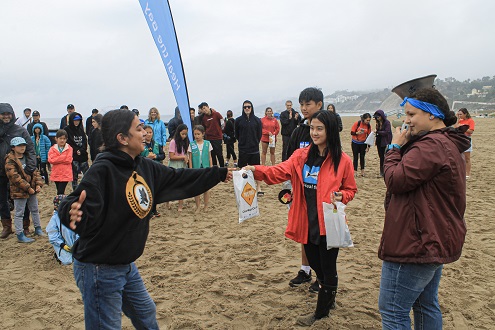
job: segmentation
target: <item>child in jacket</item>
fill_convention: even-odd
[[[26,205],[31,213],[35,229],[35,235],[42,236],[46,236],[42,230],[41,225],[36,194],[40,192],[43,184],[43,181],[39,172],[36,168],[32,176],[27,175],[24,170],[26,159],[26,140],[21,137],[14,137],[11,141],[12,151],[6,155],[5,162],[5,170],[10,183],[10,195],[14,201],[15,215],[14,222],[16,235],[19,242],[24,243],[30,243],[35,240],[27,237],[23,231],[23,218]]]
[[[53,198],[54,210],[52,217],[49,222],[46,228],[46,233],[47,231],[49,241],[52,245],[55,251],[55,258],[63,265],[69,265],[73,263],[72,248],[73,245],[78,238],[78,235],[68,228],[62,224],[58,215],[58,207],[60,203],[66,196],[64,195],[58,195]]]
[[[73,155],[72,147],[67,142],[68,135],[66,131],[62,129],[57,131],[55,139],[56,143],[50,149],[48,155],[48,161],[52,166],[52,170],[50,178],[51,181],[55,182],[57,190],[57,195],[63,195],[68,182],[73,181],[72,165]]]
[[[33,127],[33,134],[31,138],[33,142],[36,155],[37,167],[40,172],[42,177],[47,185],[49,184],[49,178],[48,173],[46,168],[48,160],[48,153],[51,146],[51,142],[49,138],[45,135],[43,127],[40,123],[36,123]]]

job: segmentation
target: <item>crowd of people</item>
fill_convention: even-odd
[[[220,182],[230,180],[232,167],[253,171],[259,198],[264,195],[260,184],[288,183],[293,194],[285,236],[301,244],[301,268],[289,284],[293,288],[309,282],[308,290],[318,295],[315,312],[298,319],[298,325],[309,326],[334,310],[338,286],[337,263],[339,248],[327,248],[326,234],[322,203],[350,202],[357,191],[356,176],[365,176],[365,156],[371,145],[376,145],[380,161],[379,177],[383,177],[387,190],[385,201],[386,216],[378,256],[383,260],[379,305],[384,329],[410,327],[409,313],[413,309],[415,321],[431,328],[441,328],[442,318],[438,302],[438,289],[443,265],[457,260],[460,256],[466,231],[464,219],[466,180],[470,175],[471,136],[474,130],[474,122],[465,108],[454,114],[449,108],[443,96],[434,88],[422,88],[409,95],[402,95],[407,128],[394,131],[383,110],[363,114],[350,130],[353,159],[342,151],[341,136],[344,127],[333,103],[324,108],[322,90],[311,87],[303,90],[299,97],[300,113],[292,109],[292,101],[287,101],[278,121],[272,108],[266,108],[262,118],[256,116],[253,103],[246,99],[242,104],[241,115],[235,118],[232,110],[227,110],[225,118],[205,102],[189,111],[194,140],[188,138],[189,128],[177,107],[174,116],[166,126],[155,106],[150,109],[146,120],[139,120],[139,111],[125,106],[102,115],[95,108],[83,127],[83,117],[71,103],[61,121],[53,146],[48,136],[48,127],[41,121],[39,112],[28,109],[17,119],[10,104],[0,102],[0,212],[3,229],[1,238],[5,239],[13,232],[9,199],[13,199],[15,233],[20,244],[33,242],[29,230],[29,215],[34,221],[34,236],[44,237],[36,197],[44,185],[54,182],[57,191],[53,201],[54,212],[46,229],[57,260],[64,265],[73,264],[74,276],[82,295],[86,328],[120,328],[122,312],[129,317],[136,328],[157,328],[156,307],[145,287],[134,262],[143,253],[151,218],[160,216],[157,204],[178,201],[178,211],[182,212],[185,199],[195,197],[196,213],[207,212],[211,188]],[[277,162],[275,150],[279,132],[282,136],[282,159]],[[95,294],[95,289],[105,287],[104,295]],[[71,181],[72,192],[67,195],[66,188]],[[226,162],[223,155],[223,144],[227,146]],[[367,141],[372,134],[376,138],[372,144]],[[313,283],[312,270],[317,274]]]

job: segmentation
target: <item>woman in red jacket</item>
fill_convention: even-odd
[[[268,147],[270,148],[270,156],[271,166],[275,165],[275,149],[276,137],[280,131],[280,127],[278,121],[274,116],[272,108],[267,107],[265,111],[265,117],[261,118],[262,128],[262,135],[261,139],[262,145],[261,164],[265,166]]]
[[[293,202],[289,211],[289,217],[285,235],[296,242],[304,244],[304,248],[311,267],[316,273],[320,288],[315,312],[298,320],[298,324],[309,326],[316,320],[328,316],[330,309],[335,308],[335,298],[338,282],[336,263],[339,249],[335,248],[327,250],[326,235],[323,212],[323,202],[329,203],[339,201],[345,204],[352,200],[357,190],[353,172],[352,160],[342,150],[336,115],[328,111],[318,111],[310,118],[310,131],[312,144],[305,148],[296,150],[289,159],[275,166],[247,166],[243,169],[254,171],[255,180],[262,180],[269,184],[281,183],[287,180],[291,180],[293,189]]]

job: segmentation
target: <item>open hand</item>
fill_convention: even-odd
[[[76,223],[81,221],[83,212],[80,210],[84,201],[85,201],[86,197],[86,192],[87,191],[83,190],[80,195],[78,201],[72,203],[69,213],[70,215],[70,228],[74,230],[75,230],[77,226]]]

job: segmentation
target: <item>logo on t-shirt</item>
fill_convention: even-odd
[[[315,189],[318,181],[318,177],[320,169],[320,167],[318,166],[312,166],[311,168],[307,165],[305,164],[303,168],[303,179],[304,185],[306,188]]]
[[[151,192],[148,186],[143,177],[140,176],[137,172],[133,172],[127,183],[126,188],[126,197],[129,205],[135,214],[141,219],[145,218],[151,210],[153,199]]]
[[[309,146],[310,143],[308,142],[303,142],[305,141],[301,142],[300,143],[299,149],[300,148],[304,148],[308,146]]]

